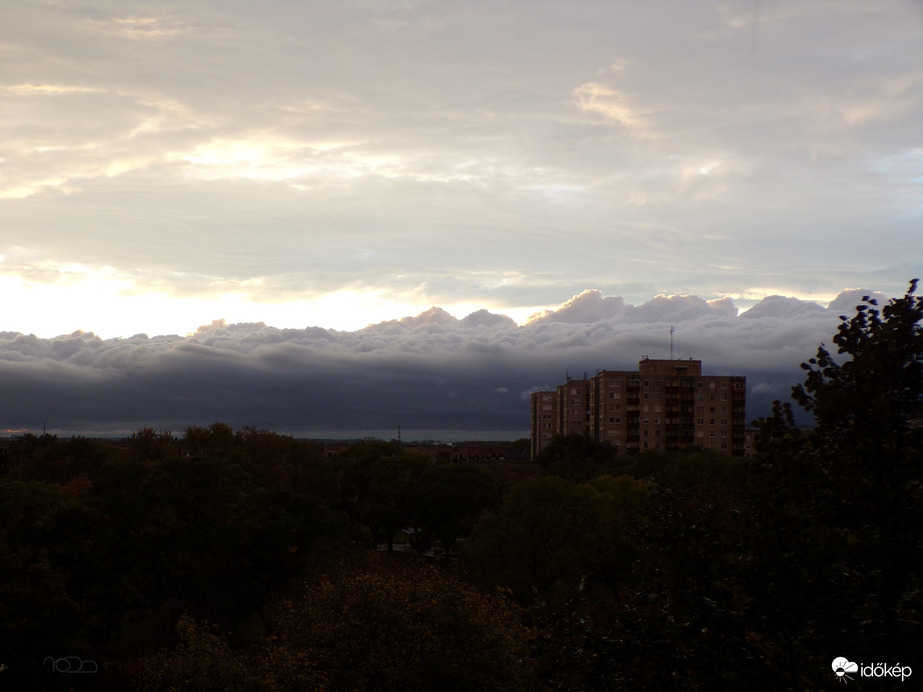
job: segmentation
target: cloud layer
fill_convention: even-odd
[[[247,425],[307,436],[395,436],[399,427],[406,437],[447,439],[520,437],[528,434],[529,393],[599,369],[634,369],[641,357],[665,358],[670,355],[670,327],[674,327],[674,356],[702,359],[704,373],[747,375],[749,419],[768,414],[772,399],[787,399],[790,387],[803,377],[799,365],[834,334],[840,313],[851,314],[866,291],[845,291],[828,307],[773,295],[740,316],[730,300],[707,302],[696,296],[659,296],[639,306],[589,290],[520,327],[507,317],[480,310],[460,320],[437,307],[413,317],[379,323],[351,333],[318,328],[280,329],[257,323],[230,325],[217,321],[186,337],[166,336],[103,340],[88,332],[48,339],[15,333],[0,333],[0,380],[5,386],[0,424],[11,430],[39,430],[45,423],[52,432],[89,434],[129,432],[147,426],[178,431],[187,426],[222,421],[239,428]]]
[[[78,328],[108,335],[188,330],[218,317],[291,326],[336,326],[347,313],[330,296],[374,298],[377,313],[355,327],[439,305],[459,316],[471,305],[522,318],[593,285],[638,306],[655,294],[696,294],[706,301],[730,297],[742,308],[773,294],[828,301],[844,286],[873,285],[894,293],[923,269],[919,237],[923,167],[923,10],[916,0],[812,2],[616,3],[550,0],[444,2],[369,0],[316,3],[276,0],[258,4],[232,0],[67,3],[9,0],[0,31],[2,121],[0,132],[0,285],[11,309],[6,328],[52,335]],[[141,312],[157,326],[141,326]]]

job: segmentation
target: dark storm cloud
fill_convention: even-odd
[[[459,320],[438,308],[350,333],[321,329],[279,329],[261,324],[211,324],[192,335],[103,340],[84,332],[48,339],[8,332],[0,334],[0,379],[4,391],[0,424],[12,430],[37,429],[46,422],[51,430],[63,432],[127,432],[147,426],[178,431],[189,425],[224,421],[236,427],[249,425],[302,435],[360,435],[381,431],[412,430],[426,436],[505,436],[528,433],[528,392],[548,388],[597,369],[634,369],[641,357],[664,358],[670,355],[670,331],[673,327],[675,356],[701,358],[705,373],[747,375],[750,419],[766,414],[773,398],[787,398],[789,387],[801,378],[800,363],[810,357],[821,342],[829,342],[841,313],[851,314],[864,291],[846,291],[826,309],[812,303],[772,296],[739,316],[733,304],[725,300],[710,303],[695,296],[661,296],[637,306],[587,290],[555,310],[519,327],[506,317],[481,311]]]

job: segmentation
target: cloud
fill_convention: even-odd
[[[142,7],[89,0],[79,3],[10,3],[4,8],[3,117],[0,129],[1,278],[24,285],[14,301],[43,316],[43,336],[81,328],[103,334],[162,331],[160,326],[112,320],[112,301],[82,301],[79,323],[59,270],[66,263],[113,272],[120,295],[152,297],[139,312],[173,317],[179,300],[202,302],[190,325],[176,317],[170,329],[183,332],[218,315],[234,322],[263,321],[292,325],[342,326],[318,318],[327,296],[381,299],[375,322],[439,305],[455,316],[475,306],[510,315],[534,314],[591,285],[640,307],[653,295],[764,298],[747,288],[764,285],[785,296],[832,298],[843,286],[872,285],[895,292],[923,266],[919,242],[921,159],[918,132],[923,117],[921,15],[915,2],[764,3],[756,20],[748,3],[571,3],[547,0],[496,3],[364,2],[252,4],[210,0],[182,5],[152,0]],[[547,319],[577,324],[583,311],[609,321],[621,314],[613,301],[585,297]],[[643,309],[676,321],[689,310],[720,319],[703,305],[677,299]],[[39,329],[23,316],[7,328]],[[624,318],[654,319],[626,308]],[[225,312],[234,300],[248,309]],[[573,343],[595,338],[575,333]]]
[[[578,87],[574,92],[577,106],[582,111],[599,114],[621,125],[636,135],[644,136],[648,133],[649,125],[637,109],[632,107],[625,96],[618,91],[595,82],[588,82]]]
[[[547,310],[532,316],[528,319],[530,323],[550,322],[589,322],[613,317],[625,311],[625,301],[620,297],[603,297],[602,292],[597,289],[588,289],[565,303],[555,310]]]
[[[773,295],[765,298],[751,308],[742,315],[746,319],[754,319],[763,317],[790,318],[812,313],[819,314],[825,309],[816,303],[807,302],[791,297]]]
[[[707,302],[695,296],[659,296],[637,307],[590,290],[581,293],[551,313],[520,327],[504,316],[480,311],[460,320],[437,308],[349,333],[319,328],[279,329],[264,324],[212,322],[187,337],[138,335],[127,339],[103,339],[84,331],[49,339],[9,332],[0,333],[0,373],[5,393],[0,424],[9,429],[37,429],[42,425],[63,433],[94,431],[127,432],[146,426],[178,430],[190,425],[224,421],[236,427],[251,425],[307,436],[361,435],[398,429],[428,437],[526,436],[528,429],[527,393],[558,385],[565,377],[599,369],[631,369],[644,356],[668,358],[671,326],[676,356],[702,359],[704,373],[747,375],[749,419],[768,414],[771,400],[784,398],[802,375],[799,366],[836,330],[838,310],[855,301],[857,290],[841,294],[827,309],[795,299],[769,298],[738,317],[730,301]]]
[[[879,305],[884,305],[888,299],[886,295],[878,291],[871,291],[864,289],[847,289],[839,294],[835,299],[828,304],[827,309],[831,312],[848,316],[854,314],[856,306],[860,304],[866,297],[878,301]]]

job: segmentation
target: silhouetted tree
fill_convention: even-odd
[[[810,452],[827,475],[831,496],[828,510],[831,522],[841,531],[845,562],[863,592],[867,593],[864,631],[886,648],[885,642],[906,641],[907,626],[923,616],[917,595],[920,584],[917,578],[923,565],[923,492],[923,297],[914,295],[918,280],[913,280],[906,294],[879,308],[876,300],[865,297],[852,318],[843,317],[833,341],[842,362],[821,344],[815,356],[802,366],[807,372],[804,383],[792,389],[795,401],[815,416],[816,428],[810,439]]]
[[[875,300],[865,296],[852,317],[844,315],[833,339],[836,354],[821,343],[815,356],[802,365],[806,380],[793,388],[793,399],[815,417],[816,427],[808,432],[796,429],[789,405],[776,402],[771,418],[759,421],[758,456],[753,462],[751,506],[760,530],[754,537],[754,566],[758,568],[748,585],[762,613],[753,613],[765,622],[764,652],[781,664],[779,652],[788,652],[787,670],[807,673],[832,649],[862,652],[866,660],[909,660],[921,648],[920,625],[923,614],[919,576],[923,567],[923,425],[923,298],[915,295],[917,280],[912,281],[907,293],[880,308]]]
[[[614,473],[618,463],[618,449],[610,445],[596,442],[584,435],[577,433],[557,436],[552,443],[540,452],[536,458],[545,473],[556,475],[576,481],[584,481],[608,473]]]

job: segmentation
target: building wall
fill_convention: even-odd
[[[558,399],[557,392],[551,391],[540,391],[531,393],[531,423],[530,430],[531,450],[531,458],[535,458],[541,450],[553,441],[559,427],[557,405]]]
[[[603,370],[590,380],[590,416],[588,433],[595,440],[606,443],[626,453],[637,448],[638,440],[637,418],[639,410],[638,373],[629,371],[613,371]]]
[[[559,430],[566,434],[576,433],[587,434],[589,421],[588,414],[588,394],[590,382],[585,379],[579,380],[569,379],[566,383],[557,387],[559,424]]]

